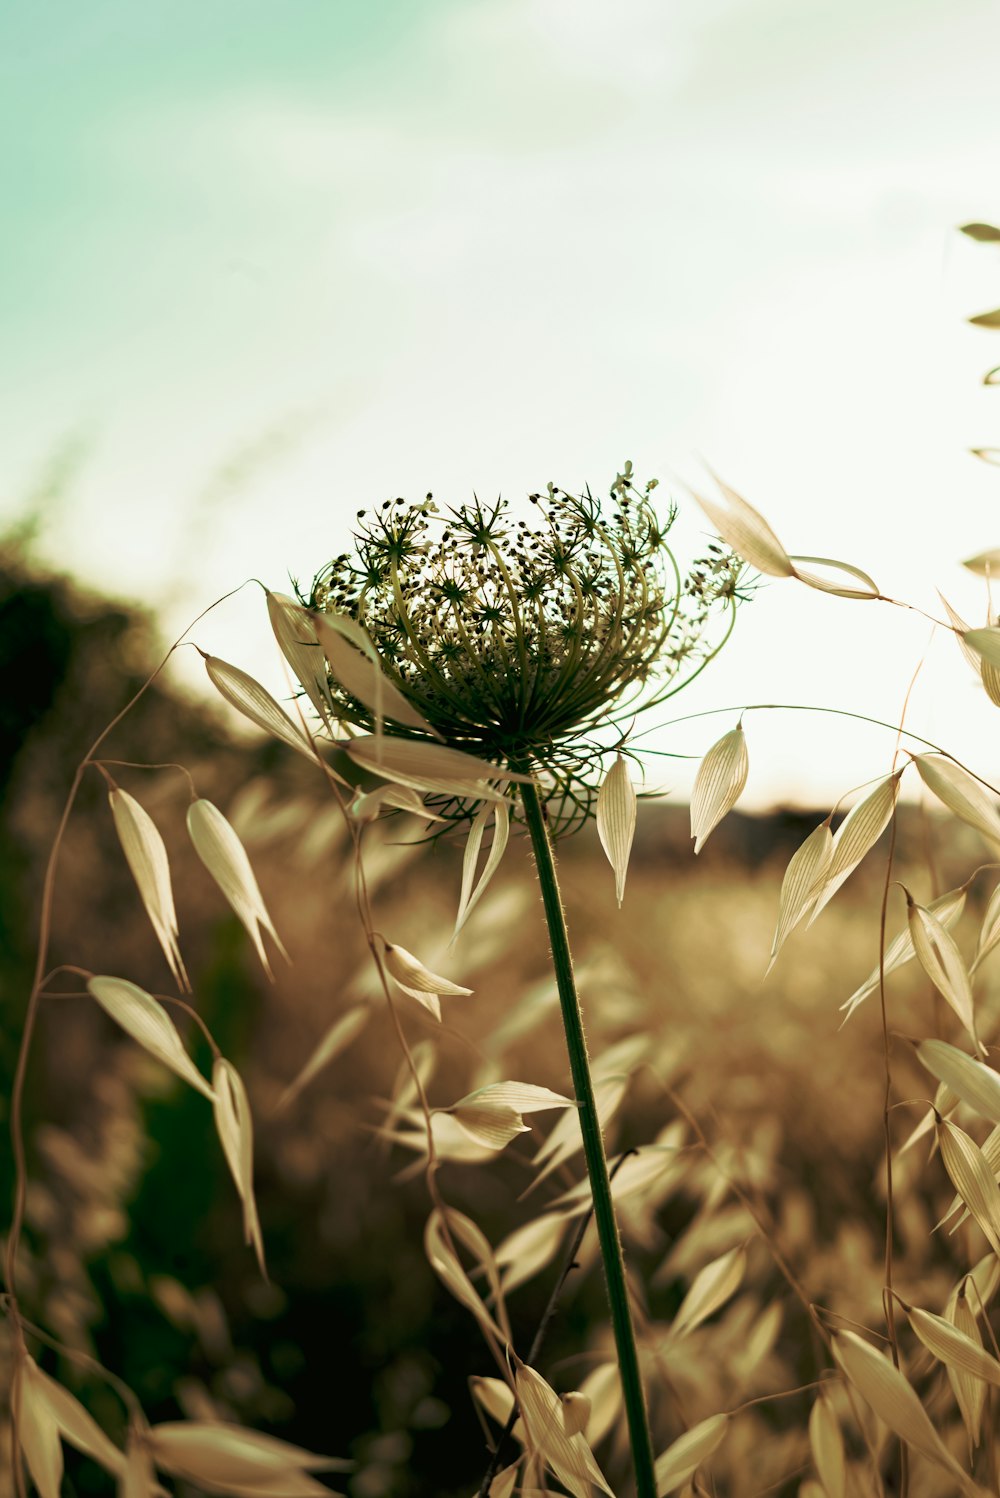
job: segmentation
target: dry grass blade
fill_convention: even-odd
[[[592,1498],[592,1487],[596,1486],[604,1493],[614,1496],[583,1435],[579,1433],[568,1435],[563,1422],[561,1401],[555,1392],[536,1370],[518,1360],[515,1364],[515,1387],[529,1449],[538,1454],[557,1479],[576,1498]]]
[[[676,1314],[669,1331],[668,1342],[675,1341],[698,1326],[729,1300],[741,1284],[746,1268],[746,1254],[742,1246],[732,1249],[701,1269],[695,1277]]]
[[[64,1465],[59,1429],[49,1404],[44,1398],[36,1376],[40,1373],[33,1359],[26,1357],[18,1367],[14,1392],[14,1403],[17,1410],[17,1428],[20,1447],[31,1478],[42,1498],[60,1498]]]
[[[509,815],[507,804],[503,801],[492,804],[484,804],[477,813],[471,826],[463,861],[463,876],[458,910],[452,940],[457,936],[498,869],[509,839]],[[474,886],[475,873],[484,832],[491,816],[493,820],[493,839],[482,874]]]
[[[627,763],[622,755],[617,754],[611,769],[602,781],[597,800],[596,821],[601,844],[614,872],[618,907],[622,905],[628,866],[637,821],[637,797],[628,773]]]
[[[784,942],[795,927],[808,913],[814,901],[816,889],[821,886],[826,876],[832,854],[833,836],[828,818],[814,830],[793,855],[786,869],[780,893],[778,918],[765,977],[769,974]]]
[[[215,1092],[214,1110],[217,1130],[226,1160],[242,1203],[245,1241],[253,1247],[262,1275],[267,1278],[263,1241],[253,1186],[253,1122],[245,1086],[237,1070],[223,1057],[214,1062],[213,1085]]]
[[[966,1493],[977,1493],[975,1487],[944,1445],[914,1390],[899,1370],[854,1332],[845,1331],[834,1334],[832,1346],[835,1359],[848,1381],[861,1395],[887,1427],[902,1440],[946,1470]]]
[[[695,842],[694,853],[698,853],[712,831],[736,803],[746,783],[750,769],[743,726],[739,725],[713,744],[699,766],[692,792],[690,805],[691,835]]]
[[[917,1307],[908,1307],[905,1312],[917,1337],[932,1354],[951,1369],[960,1370],[981,1381],[994,1387],[1000,1387],[1000,1362],[985,1350],[979,1342],[970,1338],[967,1334],[945,1318]]]
[[[268,977],[274,982],[273,973],[262,941],[261,930],[267,930],[285,960],[289,959],[265,905],[248,856],[237,834],[221,812],[209,801],[201,799],[193,802],[188,809],[187,822],[190,837],[199,857],[249,934]]]
[[[193,1064],[175,1027],[161,1006],[151,995],[128,980],[107,976],[94,976],[87,981],[88,990],[110,1017],[146,1050],[162,1062],[183,1080],[214,1102],[214,1094],[210,1085]]]
[[[967,1055],[948,1043],[934,1038],[919,1042],[915,1050],[922,1064],[975,1112],[992,1123],[1000,1125],[1000,1075],[982,1062]]]
[[[703,1420],[679,1437],[656,1459],[655,1472],[658,1498],[666,1498],[694,1476],[698,1469],[717,1449],[725,1436],[730,1420],[729,1414],[720,1413]]]
[[[886,948],[882,968],[877,964],[863,984],[840,1007],[845,1012],[845,1022],[865,999],[879,987],[880,972],[887,975],[913,959],[915,955],[909,923]],[[965,908],[968,893],[967,886],[962,886],[937,898],[926,908],[947,931],[956,924]]]
[[[917,959],[931,981],[951,1007],[969,1033],[975,1047],[985,1054],[977,1035],[972,985],[968,970],[954,939],[939,920],[928,910],[914,902],[904,885],[911,939]]]
[[[487,1308],[451,1247],[446,1236],[440,1212],[436,1208],[429,1216],[425,1231],[424,1245],[427,1258],[432,1268],[452,1295],[471,1312],[481,1327],[498,1343],[503,1345],[508,1339]],[[454,1228],[453,1218],[458,1214],[449,1212],[449,1227]]]
[[[809,1439],[813,1458],[826,1498],[846,1498],[846,1478],[844,1445],[840,1426],[829,1400],[825,1395],[821,1395],[814,1404],[809,1418]]]
[[[338,683],[374,715],[378,724],[385,718],[440,738],[421,713],[386,676],[380,665],[373,643],[361,626],[346,616],[314,614],[311,618],[318,639]]]
[[[764,574],[779,577],[791,577],[794,573],[793,565],[777,537],[762,515],[727,485],[717,480],[728,503],[728,509],[692,491],[694,497],[726,544],[748,563]]]
[[[967,771],[953,761],[939,755],[918,755],[914,761],[921,777],[930,790],[959,818],[977,830],[991,842],[1000,845],[1000,814],[985,788]]]
[[[814,589],[848,599],[869,600],[878,598],[881,594],[878,586],[868,574],[851,564],[831,558],[811,556],[792,556],[793,574],[797,580]],[[862,583],[861,589],[832,581],[821,575],[810,571],[804,571],[795,564],[803,562],[832,569],[837,572],[842,572]]]
[[[293,1082],[286,1088],[278,1102],[276,1112],[285,1109],[319,1073],[322,1069],[351,1044],[367,1023],[372,1012],[368,1005],[360,1005],[349,1010],[331,1025]]]
[[[1000,1254],[1000,1188],[983,1153],[972,1138],[956,1125],[943,1119],[938,1126],[938,1141],[943,1162],[955,1188],[971,1215],[979,1225],[996,1254]]]
[[[222,697],[254,724],[298,751],[315,763],[316,754],[308,738],[298,724],[294,722],[268,691],[246,672],[216,657],[206,656],[205,663],[207,674]]]
[[[815,903],[809,922],[813,923],[826,905],[871,849],[887,826],[894,812],[901,772],[897,772],[881,782],[847,814],[834,836],[830,862],[827,872],[815,891]]]
[[[115,786],[108,795],[117,834],[143,903],[174,978],[182,992],[190,992],[190,985],[179,947],[179,931],[172,889],[167,851],[157,827],[141,805],[128,793]]]

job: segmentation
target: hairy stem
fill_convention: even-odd
[[[628,1422],[638,1498],[656,1498],[652,1447],[627,1287],[621,1241],[613,1205],[605,1149],[597,1113],[581,1009],[574,977],[566,923],[558,885],[554,855],[544,821],[540,799],[533,783],[523,783],[520,790],[546,916],[590,1184]]]

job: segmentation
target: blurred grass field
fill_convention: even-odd
[[[467,1380],[496,1373],[472,1320],[432,1274],[422,1244],[429,1203],[417,1155],[383,1135],[388,1102],[401,1088],[401,1058],[355,912],[350,850],[321,783],[284,748],[243,742],[225,711],[173,699],[167,679],[108,742],[109,759],[181,762],[241,831],[291,962],[272,985],[184,838],[185,780],[173,770],[115,772],[158,822],[170,852],[184,950],[200,1014],[246,1078],[257,1122],[257,1189],[272,1279],[264,1283],[242,1241],[239,1207],[204,1104],[122,1037],[85,997],[45,1003],[29,1083],[29,1245],[24,1278],[29,1314],[66,1344],[92,1353],[129,1383],[151,1419],[233,1417],[359,1464],[348,1489],[355,1498],[450,1498],[475,1492],[489,1455]],[[881,1327],[885,1215],[882,1026],[877,992],[842,1031],[839,1008],[877,963],[885,840],[808,932],[796,932],[764,984],[781,876],[791,852],[829,809],[728,819],[695,861],[682,806],[640,804],[640,829],[621,912],[598,840],[588,832],[560,847],[561,877],[594,1058],[609,1055],[628,1085],[609,1134],[609,1153],[658,1142],[664,1169],[621,1207],[646,1322],[647,1372],[659,1448],[701,1417],[812,1382],[828,1364],[779,1259],[808,1300],[871,1328]],[[30,975],[43,865],[75,762],[154,659],[149,623],[57,580],[35,578],[10,554],[0,584],[0,644],[12,679],[31,688],[2,704],[2,1067],[11,1076]],[[498,1076],[569,1090],[568,1070],[526,843],[515,837],[491,890],[449,950],[460,881],[461,847],[412,845],[419,824],[400,815],[373,830],[368,867],[379,930],[475,991],[444,1002],[443,1025],[404,997],[400,1011],[438,1107]],[[162,991],[169,979],[116,840],[98,774],[85,783],[59,875],[53,958]],[[933,1233],[952,1191],[925,1139],[897,1161],[894,1272],[904,1297],[939,1312],[959,1274],[986,1251],[978,1228]],[[498,1246],[582,1177],[578,1155],[521,1198],[534,1176],[533,1156],[559,1115],[541,1113],[502,1155],[441,1168],[441,1192]],[[717,1498],[797,1493],[811,1469],[806,1432],[810,1392],[742,1412],[711,1467]],[[586,1241],[538,1365],[557,1389],[573,1389],[608,1362],[610,1347],[594,1247]],[[889,1018],[894,1098],[916,1100],[890,1115],[897,1147],[926,1114],[931,1088],[904,1037],[958,1032],[926,981],[910,968],[891,979]],[[984,851],[909,805],[900,813],[895,872],[924,900],[959,882]],[[745,1243],[747,1272],[729,1303],[676,1347],[666,1329],[695,1273],[715,1256]],[[361,1005],[370,1010],[356,1038],[284,1109],[278,1103],[331,1024]],[[556,1273],[555,1259],[511,1292],[510,1311],[519,1348],[529,1345]],[[910,1370],[956,1452],[963,1444],[946,1378],[917,1357]],[[115,1395],[63,1361],[46,1360],[116,1434],[124,1418]],[[69,1463],[69,1492],[103,1494],[106,1477],[83,1460]],[[621,1432],[613,1427],[595,1448],[613,1483],[622,1470]],[[917,1461],[912,1498],[949,1493],[948,1479]],[[990,966],[979,989],[984,1034],[998,1002]],[[891,892],[889,934],[904,922],[903,897]],[[712,1146],[709,1159],[678,1099]],[[10,1200],[10,1160],[0,1170]]]

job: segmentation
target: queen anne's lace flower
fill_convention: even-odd
[[[672,505],[662,521],[650,503],[655,479],[638,491],[628,463],[611,488],[609,513],[588,490],[578,497],[549,484],[545,494],[532,494],[530,518],[515,519],[506,500],[486,506],[478,500],[439,512],[431,494],[417,504],[395,499],[359,516],[355,552],[340,555],[314,579],[309,607],[347,615],[366,626],[387,675],[449,744],[508,767],[542,773],[549,781],[552,830],[578,827],[593,810],[598,762],[609,746],[607,731],[680,689],[721,646],[708,640],[709,619],[718,604],[736,605],[742,563],[715,543],[684,577],[666,540],[677,512]],[[343,723],[371,732],[372,713],[331,678],[330,688]],[[471,809],[458,801],[433,808],[450,819],[465,819]]]

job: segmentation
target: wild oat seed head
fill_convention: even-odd
[[[708,640],[710,617],[719,605],[734,606],[739,596],[741,560],[715,542],[683,576],[667,540],[677,509],[658,517],[651,500],[656,479],[637,489],[629,462],[612,486],[607,507],[588,491],[576,496],[549,483],[545,492],[532,494],[527,518],[515,519],[507,500],[474,501],[440,511],[430,494],[415,504],[395,498],[358,515],[354,552],[337,556],[315,579],[307,606],[329,613],[345,614],[366,626],[387,675],[449,744],[506,766],[543,773],[551,783],[550,820],[554,831],[574,829],[592,814],[596,795],[595,773],[610,744],[593,737],[679,689],[673,678],[700,668],[715,649]],[[330,679],[337,714],[345,724],[370,733],[372,712]],[[466,820],[475,809],[459,802],[433,808],[451,820]]]

